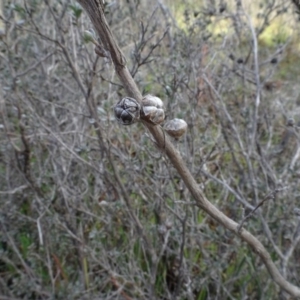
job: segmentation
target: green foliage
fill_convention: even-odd
[[[83,10],[80,5],[78,5],[77,3],[69,6],[74,16],[77,20],[81,17]]]
[[[18,4],[14,4],[12,8],[17,12],[22,19],[25,19],[26,17],[26,11],[24,7]]]

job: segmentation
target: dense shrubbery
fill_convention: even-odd
[[[84,31],[92,27],[77,2],[48,0],[4,1],[3,18],[0,46],[0,113],[0,221],[1,227],[0,250],[0,297],[32,299],[169,299],[289,299],[273,282],[259,258],[233,235],[218,225],[197,208],[177,173],[139,124],[128,127],[118,125],[113,114],[113,104],[126,94],[116,76],[111,62],[94,55],[94,44],[85,43]],[[106,6],[107,17],[113,32],[127,59],[128,66],[141,91],[161,97],[165,103],[167,119],[177,117],[185,119],[189,126],[187,135],[175,143],[206,196],[227,215],[238,222],[262,200],[267,200],[245,225],[266,246],[284,277],[300,287],[300,227],[299,218],[293,213],[299,202],[299,162],[298,105],[299,97],[296,41],[288,36],[286,20],[295,19],[292,6],[284,1],[268,1],[256,9],[259,13],[251,24],[247,8],[226,1],[207,7],[180,6],[175,12],[164,1],[113,1]],[[273,23],[277,29],[272,39],[261,38]],[[91,110],[98,110],[101,127],[95,128]],[[158,256],[157,264],[149,264],[149,254]],[[142,228],[145,239],[136,228]]]

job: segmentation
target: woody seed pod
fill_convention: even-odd
[[[187,124],[183,119],[179,119],[175,118],[166,122],[164,126],[164,130],[171,136],[177,139],[183,135],[187,130]]]
[[[135,99],[128,97],[126,97],[122,99],[115,105],[114,110],[116,118],[120,124],[125,125],[130,125],[136,122],[140,117],[140,105]]]
[[[141,116],[141,118],[147,122],[152,123],[150,124],[156,125],[160,124],[164,121],[165,117],[162,100],[160,98],[150,95],[145,95],[142,101]]]

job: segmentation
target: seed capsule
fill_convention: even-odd
[[[114,110],[116,118],[119,123],[123,125],[130,125],[136,122],[140,117],[140,105],[135,99],[128,97],[126,97],[122,99],[115,105]]]
[[[163,103],[161,99],[157,97],[150,95],[145,95],[142,101],[141,116],[142,119],[154,125],[157,125],[163,122],[165,118],[165,115],[163,107]]]
[[[187,123],[182,119],[175,118],[166,122],[164,126],[164,130],[171,136],[177,139],[183,135],[187,130]]]

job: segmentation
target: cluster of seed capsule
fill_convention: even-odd
[[[130,125],[136,122],[141,119],[153,125],[158,125],[162,124],[165,120],[165,116],[162,99],[151,95],[147,95],[143,97],[141,105],[134,99],[129,97],[126,97],[122,99],[116,104],[114,109],[116,118],[120,124],[125,125]],[[169,135],[177,139],[185,133],[187,129],[187,124],[184,120],[175,118],[166,122],[163,128]]]

